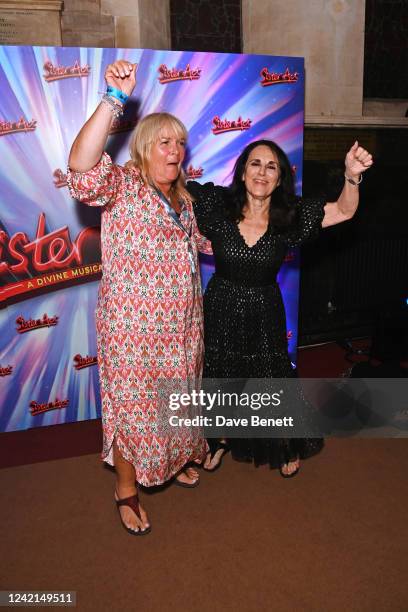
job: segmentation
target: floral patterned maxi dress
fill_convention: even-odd
[[[138,169],[116,166],[105,152],[99,163],[90,171],[83,173],[68,171],[68,183],[73,197],[91,206],[102,206],[101,240],[103,274],[99,289],[96,322],[104,440],[102,458],[113,465],[112,443],[115,437],[122,456],[135,467],[137,481],[146,486],[159,485],[180,471],[187,462],[204,457],[207,446],[198,429],[170,427],[165,434],[157,427],[162,416],[157,394],[158,380],[200,379],[203,362],[203,323],[201,288],[197,255],[198,249],[211,253],[209,243],[199,234],[190,200],[183,201],[180,219],[187,232],[178,227],[168,214],[156,192],[143,184]],[[192,274],[189,256],[189,241],[197,272]]]

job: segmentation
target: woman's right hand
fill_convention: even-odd
[[[112,125],[113,115],[107,104],[101,103],[79,132],[72,146],[69,158],[69,165],[72,171],[86,172],[95,166],[101,158]],[[136,76],[137,65],[123,60],[120,60],[108,65],[105,72],[105,79],[108,85],[121,90],[127,95],[130,96],[134,89],[136,82],[135,74]],[[121,104],[119,101],[114,104]]]
[[[136,84],[136,73],[138,65],[124,60],[118,60],[113,63],[108,65],[105,72],[105,80],[107,84],[122,91],[129,96],[132,94]]]

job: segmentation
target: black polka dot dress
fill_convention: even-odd
[[[296,224],[284,233],[275,233],[270,229],[251,247],[246,244],[237,223],[227,218],[225,212],[225,188],[208,183],[204,185],[190,181],[187,186],[195,199],[194,210],[200,232],[211,241],[215,264],[215,272],[208,283],[204,298],[204,337],[205,347],[204,378],[287,378],[296,376],[288,354],[288,348],[285,312],[280,289],[276,279],[288,249],[300,245],[318,234],[324,214],[322,200],[297,199],[298,215]],[[296,439],[229,439],[233,459],[253,462],[257,465],[266,463],[275,468],[288,461],[313,455],[321,449],[323,442],[320,438]]]

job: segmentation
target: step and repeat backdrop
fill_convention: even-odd
[[[304,67],[303,58],[252,55],[121,49],[0,46],[0,368],[0,431],[11,431],[100,417],[100,407],[94,315],[101,269],[99,235],[100,211],[86,207],[70,197],[66,183],[66,165],[71,144],[86,119],[92,114],[106,88],[103,76],[106,65],[122,58],[139,64],[136,89],[127,105],[124,117],[113,123],[107,150],[118,164],[129,160],[128,145],[131,132],[139,119],[150,112],[170,111],[183,121],[189,132],[188,154],[185,169],[188,177],[203,182],[210,181],[224,185],[229,184],[234,161],[246,144],[261,137],[275,140],[288,154],[300,194],[303,144]],[[299,272],[297,251],[289,252],[279,277],[287,312],[289,347],[293,361],[296,353]],[[213,270],[211,258],[204,256],[201,265],[203,290]]]

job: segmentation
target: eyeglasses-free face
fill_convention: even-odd
[[[179,176],[182,164],[184,160],[186,151],[186,143],[184,139],[178,138],[175,134],[168,130],[163,131],[159,135],[158,139],[151,147],[149,163],[149,174],[155,185],[166,192],[166,187],[170,186]]]
[[[242,178],[245,183],[247,193],[256,198],[263,199],[268,198],[280,183],[280,169],[277,157],[273,151],[264,145],[259,145],[252,150],[249,155]]]

